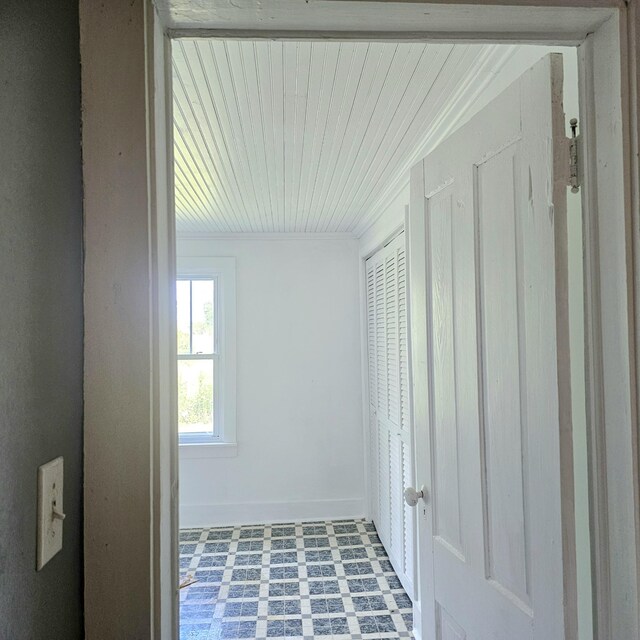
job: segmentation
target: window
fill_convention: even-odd
[[[176,285],[177,321],[178,431],[182,454],[187,454],[191,457],[234,455],[236,443],[235,422],[235,262],[233,258],[185,258],[178,260],[178,276]]]

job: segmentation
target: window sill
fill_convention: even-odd
[[[179,457],[184,460],[191,459],[233,458],[237,456],[237,443],[179,443]]]

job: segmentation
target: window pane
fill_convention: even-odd
[[[213,416],[213,360],[184,360],[178,359],[178,414],[179,434],[195,434],[212,435],[214,427]]]
[[[214,352],[214,280],[192,280],[192,329],[193,331],[192,354],[210,354]]]
[[[191,302],[190,297],[190,280],[178,280],[176,284],[177,312],[177,344],[178,354],[186,354],[190,353],[190,306]]]

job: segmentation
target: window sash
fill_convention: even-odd
[[[220,283],[218,274],[213,274],[209,275],[180,275],[176,278],[176,282],[189,282],[189,353],[178,353],[178,357],[190,355],[200,355],[198,354],[193,354],[193,290],[192,283],[196,281],[209,281],[213,282],[213,325],[212,329],[213,335],[213,355],[220,355],[219,324],[220,326]]]
[[[205,280],[214,282],[214,298],[213,345],[214,353],[177,353],[177,364],[182,361],[213,360],[214,366],[214,435],[179,433],[179,445],[218,444],[236,447],[236,323],[236,275],[235,258],[223,257],[178,257],[176,282]],[[183,313],[182,327],[186,330],[187,315]],[[183,451],[192,453],[195,449],[187,447]],[[183,344],[187,342],[183,332]],[[209,345],[202,345],[209,350]],[[186,300],[186,289],[183,296]]]
[[[213,365],[213,427],[212,432],[203,433],[183,431],[179,431],[179,443],[189,444],[220,442],[222,437],[220,404],[221,400],[220,387],[220,354],[219,325],[220,297],[219,278],[217,274],[205,275],[189,275],[185,274],[177,277],[177,282],[189,282],[189,353],[177,353],[177,361],[206,361],[211,360]],[[193,353],[193,285],[195,281],[213,282],[213,324],[212,329],[213,353]]]
[[[180,443],[189,444],[219,442],[222,438],[220,402],[222,398],[221,394],[220,373],[220,358],[219,354],[184,354],[178,356],[177,361],[212,361],[213,367],[213,428],[212,432],[202,433],[197,432],[179,431],[179,439]]]

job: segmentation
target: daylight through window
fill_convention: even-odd
[[[181,438],[210,438],[216,440],[219,436],[219,430],[215,416],[216,361],[218,354],[216,336],[216,313],[217,287],[216,278],[208,279],[178,279],[177,285],[178,407],[178,425]]]

